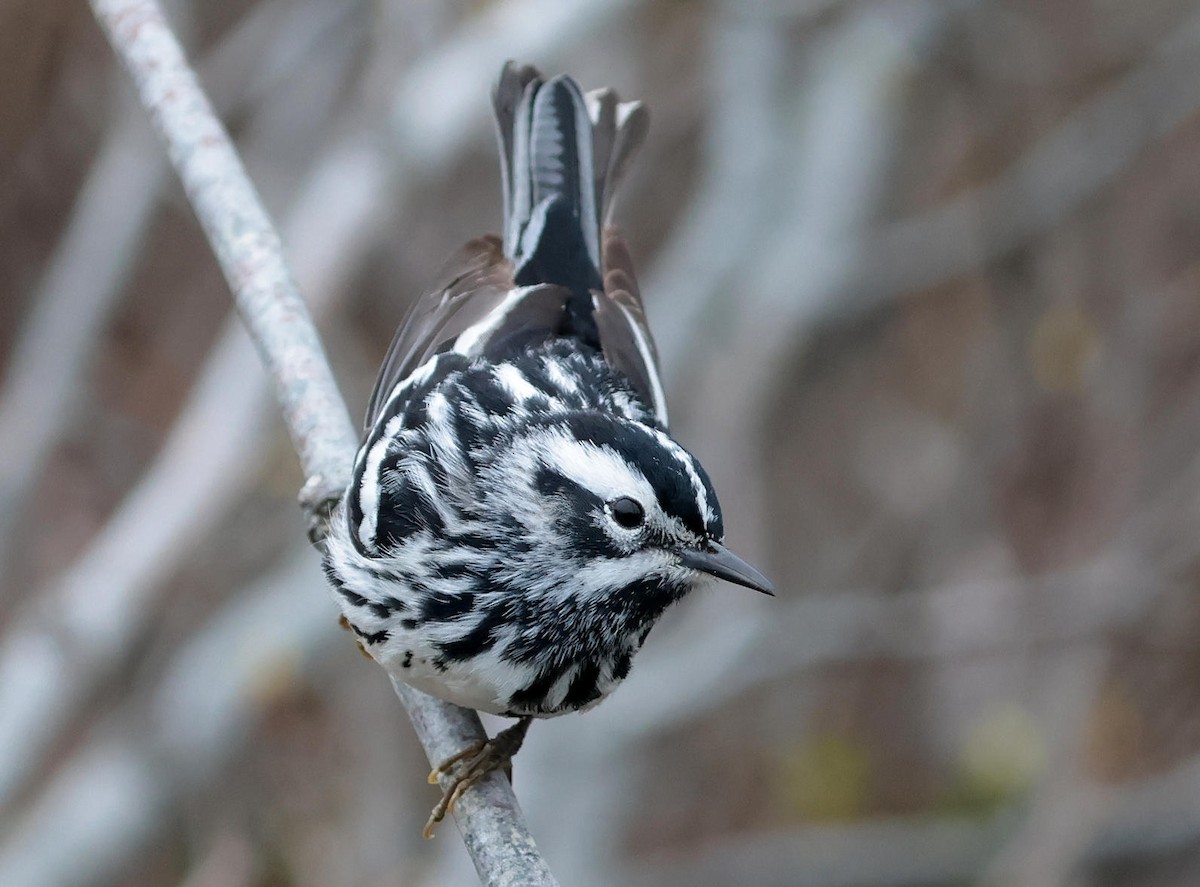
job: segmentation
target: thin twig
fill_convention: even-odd
[[[330,496],[345,485],[358,439],[302,299],[284,263],[279,240],[224,129],[213,113],[157,3],[150,0],[91,0],[92,7],[116,51],[131,72],[143,104],[148,108],[230,285],[239,310],[275,383],[277,395],[311,490]],[[484,884],[554,884],[554,879],[535,848],[509,784],[495,773],[464,798],[455,815]],[[399,692],[431,760],[443,758],[485,735],[476,716],[405,687]]]
[[[275,383],[277,395],[306,475],[326,479],[331,485],[345,481],[357,439],[303,301],[283,261],[280,241],[258,198],[225,131],[212,110],[156,2],[132,2],[128,0],[93,0],[92,6],[115,49],[132,74],[142,103],[147,107],[232,290],[236,304]]]

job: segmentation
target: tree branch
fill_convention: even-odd
[[[132,74],[142,103],[147,107],[235,297],[235,303],[274,382],[281,407],[306,474],[336,482],[346,479],[357,439],[306,308],[283,261],[280,241],[258,198],[231,143],[189,67],[156,2],[92,1],[92,6],[115,49]]]
[[[275,384],[276,394],[309,483],[305,488],[322,496],[332,495],[346,484],[358,440],[306,308],[283,261],[280,242],[222,125],[216,118],[155,0],[91,0],[91,5],[115,50],[131,73],[141,100],[151,115],[230,286],[239,311]],[[493,774],[460,802],[455,815],[484,884],[555,884],[553,877],[535,849],[510,786],[500,774]],[[485,735],[476,716],[403,686],[398,690],[431,761],[443,758]]]
[[[100,686],[125,662],[136,641],[154,619],[167,580],[197,539],[219,526],[259,465],[246,454],[257,453],[270,406],[268,387],[248,338],[235,318],[229,318],[157,455],[101,530],[72,564],[47,586],[27,591],[0,642],[0,814],[53,757],[56,746]],[[307,287],[311,308],[319,314],[334,302],[347,272],[329,257],[333,249],[344,262],[357,254],[347,245],[367,240],[361,233],[375,220],[385,163],[364,152],[353,140],[343,139],[323,156],[305,182],[284,231],[298,258],[293,268]],[[248,72],[233,46],[244,45],[262,20],[252,15],[203,59],[201,70],[228,68],[243,71],[242,85],[258,96],[265,69]],[[88,346],[66,332],[69,315],[48,328],[36,322],[28,334],[47,345],[56,328],[70,345]],[[259,127],[245,149],[266,156],[273,142],[269,128]],[[110,201],[136,202],[140,182],[128,182],[124,193],[114,183],[105,189]],[[110,209],[100,196],[88,200],[94,227]],[[217,91],[218,107],[240,107],[228,87]],[[146,126],[146,152],[161,150]],[[325,63],[337,55],[322,45],[320,59]],[[311,12],[311,3],[289,12],[289,17]],[[68,360],[82,374],[87,361]],[[288,23],[276,18],[276,33]],[[130,245],[139,232],[129,231]]]

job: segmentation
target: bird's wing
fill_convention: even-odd
[[[604,291],[593,293],[594,313],[603,354],[607,363],[628,378],[638,392],[651,407],[662,426],[667,427],[668,417],[655,346],[646,318],[643,303],[633,270],[630,254],[618,230],[610,225],[605,229],[603,247]]]
[[[365,427],[369,430],[406,379],[437,354],[451,350],[470,356],[484,355],[495,361],[511,349],[525,347],[554,336],[559,328],[569,293],[564,288],[548,285],[516,287],[513,281],[513,264],[504,255],[499,237],[487,236],[468,242],[446,263],[433,286],[415,301],[402,321],[387,352],[368,406]]]

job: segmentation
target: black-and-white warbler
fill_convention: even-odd
[[[464,789],[489,770],[505,765],[519,746],[531,719],[585,710],[599,702],[628,675],[633,657],[664,610],[710,574],[770,594],[772,585],[759,572],[724,548],[721,510],[705,470],[667,432],[667,415],[654,349],[626,246],[607,221],[615,189],[647,129],[647,114],[639,102],[621,103],[611,89],[584,94],[565,75],[545,81],[536,69],[508,64],[493,93],[501,149],[505,207],[503,239],[489,236],[470,242],[446,265],[436,285],[414,305],[395,336],[374,390],[351,484],[332,516],[324,563],[344,616],[367,652],[399,680],[462,706],[522,719],[480,749],[470,749],[449,765],[455,780],[430,820],[436,822]]]

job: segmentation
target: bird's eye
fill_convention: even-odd
[[[641,526],[645,519],[645,511],[640,503],[629,497],[619,497],[609,502],[609,509],[616,522],[627,529],[633,529]]]

